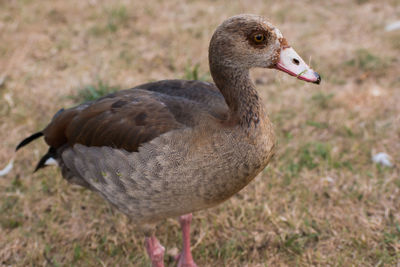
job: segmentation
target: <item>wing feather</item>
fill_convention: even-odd
[[[136,151],[141,143],[149,141],[163,133],[182,127],[184,126],[177,121],[170,109],[151,92],[140,90],[131,90],[129,93],[125,92],[100,99],[89,104],[85,104],[74,108],[68,109],[56,116],[43,132],[46,142],[52,147],[57,148],[65,146],[72,146],[75,144],[81,144],[87,146],[108,146],[116,148],[122,148],[128,151]]]

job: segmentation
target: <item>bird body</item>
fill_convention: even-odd
[[[183,250],[178,266],[195,266],[190,253],[189,227],[191,216],[186,214],[214,206],[226,200],[246,186],[268,163],[274,153],[275,136],[262,100],[249,76],[249,69],[255,67],[276,68],[305,81],[320,83],[320,78],[297,54],[288,44],[280,31],[260,16],[244,14],[229,18],[218,27],[211,39],[209,50],[210,71],[215,84],[197,81],[167,80],[141,85],[131,89],[119,91],[90,102],[57,112],[46,128],[22,141],[17,149],[43,135],[50,149],[39,162],[37,169],[44,167],[49,159],[56,159],[65,179],[93,190],[131,218],[134,223],[143,225],[147,236],[146,247],[154,266],[162,266],[163,249],[152,232],[156,223],[165,218],[179,216],[184,237]]]
[[[56,157],[61,167],[63,175],[68,181],[85,186],[97,192],[138,223],[154,223],[162,219],[176,216],[211,207],[227,199],[244,187],[264,168],[273,154],[275,140],[271,124],[265,114],[260,114],[259,123],[247,125],[252,129],[243,127],[230,121],[227,107],[220,95],[219,105],[190,100],[190,96],[170,95],[140,88],[153,87],[152,83],[121,91],[94,102],[66,110],[57,115],[43,132],[47,143],[53,144],[57,151]],[[151,140],[140,145],[133,144],[128,137],[124,143],[119,134],[125,133],[116,127],[125,127],[127,117],[123,109],[125,105],[129,113],[135,108],[135,117],[141,114],[143,124],[158,128],[145,135],[145,128],[140,133]],[[93,127],[86,131],[85,123],[89,125],[95,116],[100,116],[104,121],[96,121],[97,125],[110,124],[106,112],[113,120],[115,134],[105,133],[101,126]],[[213,87],[213,85],[201,82],[172,80],[163,82],[161,88],[168,88],[167,83],[184,85],[188,83],[195,85]],[[67,140],[74,140],[75,144],[60,144],[60,131],[57,127],[65,128],[64,132],[68,133]],[[103,135],[111,136],[112,142],[103,137],[102,141],[111,143],[92,146],[84,145],[97,142]],[[162,109],[163,121],[148,121],[159,112],[157,108]],[[219,94],[213,89],[209,89],[211,94]],[[115,144],[114,135],[121,143]],[[134,126],[140,128],[137,118]],[[170,120],[167,125],[162,125],[166,119]],[[154,132],[159,135],[152,139]],[[149,108],[155,104],[154,111]],[[105,104],[106,108],[97,107]]]

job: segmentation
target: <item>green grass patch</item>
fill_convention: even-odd
[[[330,160],[330,150],[331,150],[329,145],[324,143],[308,143],[301,148],[299,152],[299,158],[298,162],[299,166],[300,169],[305,168],[309,169],[309,170],[313,169],[319,165],[321,160],[326,161]]]
[[[98,37],[106,34],[115,33],[123,26],[127,26],[129,18],[129,15],[127,10],[125,6],[119,6],[105,11],[105,15],[102,15],[100,19],[101,21],[100,23],[96,23],[96,25],[89,29],[89,33],[94,36]]]
[[[22,225],[22,221],[15,218],[1,218],[0,220],[0,224],[2,228],[9,229],[14,229],[20,227]]]
[[[6,197],[1,204],[0,211],[1,213],[13,210],[17,206],[19,198],[12,196],[8,196],[10,197]]]
[[[311,142],[305,144],[301,146],[296,150],[288,150],[283,153],[281,157],[285,163],[281,165],[280,169],[284,174],[284,178],[283,182],[285,185],[289,185],[293,178],[297,177],[303,169],[313,170],[319,167],[330,168],[334,167],[334,161],[332,160],[331,145],[327,143],[315,142]],[[338,164],[336,167],[341,167],[340,163],[335,163]]]
[[[319,92],[314,94],[313,94],[311,98],[312,102],[316,104],[319,108],[323,109],[327,109],[330,107],[330,103],[334,95],[333,93],[329,93],[329,94],[321,92]]]
[[[207,81],[211,80],[211,77],[209,73],[206,73],[200,74],[199,70],[200,66],[200,64],[196,64],[193,66],[192,66],[189,64],[185,67],[183,79],[188,80],[194,80]]]
[[[355,51],[353,58],[344,63],[348,66],[354,67],[365,72],[371,72],[376,71],[383,70],[389,65],[387,60],[380,57],[374,54],[368,50],[366,49],[359,49]]]
[[[80,260],[83,256],[83,254],[81,246],[78,244],[77,243],[74,247],[74,252],[73,261],[75,262]]]
[[[109,13],[108,16],[107,29],[111,32],[115,32],[117,31],[119,26],[122,25],[123,25],[127,22],[128,18],[128,15],[127,10],[125,6],[122,6],[111,9],[108,13]]]
[[[314,127],[320,129],[324,129],[328,128],[328,124],[324,122],[308,121],[306,121],[306,125]]]
[[[23,190],[23,185],[19,177],[17,176],[11,181],[11,185],[8,187],[7,187],[6,191],[9,192],[14,192],[18,190]]]
[[[23,223],[23,217],[21,213],[20,214],[19,197],[10,196],[5,198],[1,204],[0,209],[0,226],[5,229],[14,229],[20,227]]]
[[[93,85],[89,85],[77,90],[77,94],[73,96],[69,96],[76,102],[79,103],[91,101],[95,100],[101,97],[119,90],[119,87],[115,86],[111,86],[106,83],[102,81],[98,81],[97,84]]]
[[[305,233],[297,234],[298,233],[291,234],[293,233],[282,236],[280,236],[282,249],[283,249],[291,253],[297,254],[301,254],[307,246],[309,246],[317,243],[319,239],[319,235],[316,233]]]

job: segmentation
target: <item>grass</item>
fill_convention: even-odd
[[[118,28],[126,26],[129,20],[129,18],[127,10],[125,6],[117,6],[103,11],[101,17],[105,16],[107,19],[105,23],[104,22],[99,25],[96,24],[96,25],[90,28],[89,33],[90,33],[94,36],[99,37],[103,36],[103,35],[111,33],[111,34],[115,33],[120,29]]]
[[[92,101],[106,95],[110,93],[116,92],[120,88],[115,86],[110,86],[106,83],[100,80],[94,85],[90,85],[86,86],[81,89],[78,89],[76,95],[73,95],[69,97],[74,100],[76,103],[80,103],[90,101]]]
[[[122,25],[127,23],[129,17],[128,16],[127,10],[125,6],[119,6],[121,7],[114,8],[110,10],[108,15],[109,17],[107,26],[111,33],[117,31],[119,25],[123,24]]]
[[[185,67],[184,72],[184,76],[181,78],[187,80],[192,80],[209,81],[211,80],[211,76],[210,73],[205,73],[201,75],[200,74],[200,64],[196,64],[193,66],[192,66],[189,64]]]
[[[388,66],[387,65],[385,61],[381,58],[375,55],[366,49],[359,49],[355,51],[355,57],[346,62],[347,65],[358,68],[359,69],[365,71],[371,71],[384,70],[384,68]]]
[[[320,109],[325,109],[329,108],[329,105],[331,101],[334,96],[334,94],[332,93],[316,92],[318,93],[313,94],[311,98],[311,100],[315,102],[315,104],[319,106]]]
[[[0,45],[0,77],[6,77],[0,89],[0,137],[2,141],[0,152],[0,168],[7,163],[17,143],[31,133],[44,128],[54,113],[63,107],[90,100],[118,89],[127,88],[149,81],[178,78],[209,80],[207,53],[208,43],[214,29],[226,17],[242,12],[265,14],[279,27],[289,42],[306,61],[312,56],[313,67],[324,77],[319,87],[271,70],[253,70],[251,74],[265,103],[278,138],[278,151],[273,161],[252,183],[228,201],[214,208],[194,214],[192,233],[193,254],[198,266],[396,266],[400,260],[400,196],[399,167],[400,151],[398,115],[400,111],[398,64],[398,33],[384,33],[383,26],[397,19],[395,1],[329,1],[315,5],[305,1],[252,1],[246,2],[216,1],[149,1],[114,2],[10,1],[3,4],[0,10],[0,26],[3,41]],[[13,172],[0,179],[0,266],[150,266],[143,245],[143,236],[126,216],[115,210],[95,193],[67,184],[53,166],[32,175],[34,166],[46,149],[41,140],[18,152]],[[173,218],[158,224],[157,236],[166,248],[165,266],[176,266],[173,256],[181,249],[180,224]],[[376,152],[386,152],[392,157],[393,169],[371,163],[371,156]]]

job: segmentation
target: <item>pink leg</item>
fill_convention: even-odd
[[[146,237],[145,240],[145,244],[147,252],[150,258],[152,263],[152,267],[164,267],[164,254],[165,248],[162,246],[154,235],[150,236],[152,237]]]
[[[190,247],[190,225],[192,218],[192,213],[180,216],[179,220],[181,227],[183,235],[183,250],[181,254],[178,257],[179,262],[178,263],[178,267],[197,267],[193,260]]]

